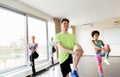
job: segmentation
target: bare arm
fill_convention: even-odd
[[[36,48],[33,52],[33,54],[36,50],[37,52],[38,47],[38,43],[36,43]]]
[[[62,46],[61,42],[57,42],[56,44],[58,48],[60,48],[62,50],[71,54],[73,54],[73,50],[68,49]]]
[[[103,41],[101,39],[102,45],[103,47],[105,45]]]
[[[36,43],[36,50],[38,47],[38,43]]]
[[[35,43],[36,45],[36,49],[34,50],[29,49],[30,45],[31,44],[28,44],[28,48],[31,52],[32,51],[33,54],[36,50],[37,52],[38,44],[39,43]]]
[[[32,51],[33,54],[36,50],[37,52],[38,47],[38,43],[36,43],[36,49]]]

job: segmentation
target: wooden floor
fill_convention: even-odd
[[[99,77],[98,73],[97,68],[96,60],[95,60],[94,56],[83,56],[80,61],[79,64],[78,72],[80,77]],[[107,65],[103,62],[104,73],[104,77],[120,77],[120,57],[110,57],[109,60],[110,58],[111,65]],[[56,64],[55,66],[55,70],[52,70],[53,67],[51,67],[47,70],[42,71],[44,72],[37,73],[39,74],[35,77],[62,77],[60,70],[59,64]]]

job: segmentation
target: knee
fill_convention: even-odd
[[[77,51],[80,52],[76,55],[79,57],[81,57],[83,54],[84,53],[83,50]]]

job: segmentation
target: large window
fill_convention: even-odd
[[[27,15],[26,17],[25,13],[20,12],[16,10],[9,9],[2,7],[0,7],[0,73],[8,71],[25,66],[25,65],[29,65],[28,56],[29,58],[28,51],[28,47],[27,43],[29,43],[31,39],[30,39],[32,35],[34,35],[36,39],[34,40],[38,43],[38,47],[37,51],[39,54],[39,58],[35,60],[37,63],[38,64],[46,60],[48,60],[49,57],[48,52],[48,42],[47,35],[48,37],[47,30],[47,21],[36,17],[35,16]]]
[[[9,69],[25,65],[25,16],[21,14],[11,11],[1,8],[0,9],[0,72],[4,70],[5,71]]]
[[[49,59],[48,58],[48,57],[47,50],[48,52],[47,47],[47,32],[46,25],[46,21],[31,17],[28,17],[28,29],[29,43],[31,39],[30,39],[32,35],[34,35],[36,39],[34,40],[38,43],[38,47],[37,52],[39,53],[39,57],[40,58],[36,59],[36,61],[41,60]]]

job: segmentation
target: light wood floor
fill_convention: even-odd
[[[78,72],[80,77],[99,77],[97,69],[96,58],[95,60],[94,56],[83,56],[80,61],[79,64]],[[111,65],[107,66],[109,65],[107,65],[103,62],[104,73],[104,77],[120,77],[120,57],[110,57],[109,60],[110,58]],[[39,74],[35,77],[62,77],[60,69],[59,64],[56,64],[55,66],[55,70],[52,70],[53,67],[48,68],[50,69],[44,70],[43,72],[37,73]]]

